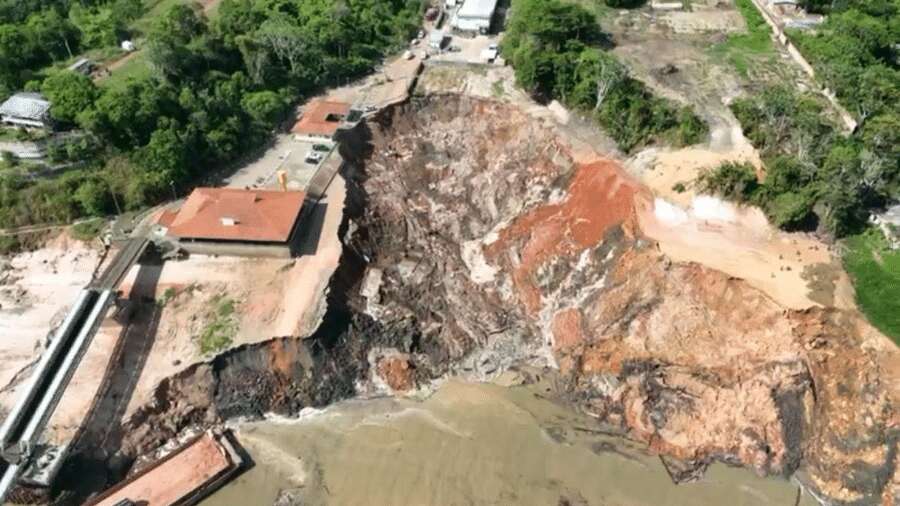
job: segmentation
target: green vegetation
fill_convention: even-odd
[[[774,224],[786,229],[820,230],[845,239],[844,264],[854,281],[859,306],[874,325],[900,343],[900,252],[890,251],[880,230],[866,228],[870,211],[897,199],[900,194],[900,55],[896,43],[900,38],[900,4],[895,0],[866,0],[851,2],[808,0],[801,3],[809,10],[829,13],[826,22],[812,31],[793,31],[788,34],[816,69],[817,79],[835,92],[839,100],[860,122],[855,132],[843,134],[820,97],[773,85],[731,105],[749,140],[760,150],[767,169],[765,181],[746,191],[736,191],[726,169],[721,167],[701,177],[707,187],[727,196],[762,206]]]
[[[120,90],[124,88],[126,84],[132,81],[137,81],[149,79],[153,76],[153,71],[147,61],[145,52],[141,51],[127,56],[128,59],[113,71],[99,83],[102,89],[106,90],[111,89]]]
[[[176,297],[177,293],[174,287],[168,287],[163,293],[161,298],[157,299],[157,305],[160,307],[164,307]]]
[[[90,241],[96,239],[103,231],[106,227],[107,224],[105,220],[98,218],[78,223],[72,226],[71,231],[71,235],[76,239],[83,241]]]
[[[729,199],[741,202],[747,202],[751,200],[758,187],[757,177],[753,166],[747,163],[725,162],[715,169],[701,174],[697,181],[699,191],[707,193],[717,193]]]
[[[52,104],[51,113],[53,119],[59,122],[69,124],[75,123],[78,115],[89,110],[99,95],[97,88],[93,84],[90,77],[77,73],[65,71],[51,75],[42,83],[42,92]]]
[[[842,104],[860,119],[864,131],[871,122],[889,121],[896,123],[900,114],[900,57],[900,3],[895,0],[862,0],[855,2],[836,2],[828,6],[829,14],[826,21],[812,33],[804,31],[793,31],[788,34],[817,71],[817,77],[828,87],[834,90]],[[900,155],[899,134],[895,133],[895,137],[887,139],[894,142],[894,153]]]
[[[60,120],[90,134],[52,148],[51,156],[60,161],[73,161],[80,156],[82,164],[57,178],[35,181],[11,171],[0,172],[0,227],[66,222],[85,216],[101,216],[115,212],[115,201],[125,210],[136,210],[171,196],[171,186],[184,191],[210,172],[236,159],[241,154],[262,144],[297,99],[371,70],[386,52],[406,43],[417,27],[422,11],[422,0],[223,0],[214,21],[207,20],[197,5],[162,0],[148,22],[144,49],[123,66],[103,87],[69,73],[51,73],[45,78],[30,70],[69,57],[65,42],[74,52],[107,43],[144,12],[139,0],[103,0],[77,7],[68,18],[62,4],[44,8],[44,3],[32,5],[35,19],[58,21],[59,25],[45,34],[43,44],[23,46],[25,25],[10,22],[6,39],[0,25],[0,84],[14,90],[30,81],[29,88],[42,89],[55,100],[51,113]],[[14,19],[3,16],[5,4],[0,0],[0,21]]]
[[[517,83],[539,100],[559,99],[569,107],[591,115],[609,132],[623,150],[628,151],[649,142],[667,142],[679,146],[698,142],[708,133],[708,127],[687,107],[680,107],[670,101],[654,96],[645,85],[628,74],[627,68],[601,48],[610,46],[609,36],[600,30],[595,15],[578,4],[570,4],[557,0],[515,0],[503,44],[503,52],[514,67]]]
[[[16,236],[12,235],[0,235],[0,255],[7,255],[15,253],[19,250],[20,244]]]
[[[809,0],[803,3],[809,10],[829,13],[825,23],[813,31],[793,31],[788,34],[816,69],[818,79],[835,91],[840,102],[857,117],[860,125],[852,135],[844,136],[826,116],[826,108],[812,94],[800,94],[783,87],[770,87],[747,99],[736,101],[732,107],[747,136],[762,153],[769,172],[756,201],[766,209],[775,223],[790,228],[811,228],[816,226],[839,237],[860,233],[865,228],[870,209],[879,207],[900,196],[900,54],[896,43],[900,38],[900,4],[894,0],[864,0],[857,2],[829,2]]]
[[[731,63],[742,77],[749,77],[750,69],[762,63],[769,63],[774,60],[775,52],[770,29],[761,15],[750,0],[736,0],[736,4],[746,22],[748,29],[746,33],[731,33],[725,41],[712,47],[712,53],[723,58]]]
[[[211,316],[212,320],[203,330],[200,336],[200,349],[202,354],[213,354],[221,351],[230,346],[237,331],[237,324],[234,317],[235,305],[234,301],[227,297],[221,294],[216,296],[212,299],[213,308]]]
[[[504,87],[503,80],[498,79],[492,83],[492,96],[499,98],[505,96],[505,91]]]
[[[893,251],[888,248],[885,238],[878,230],[870,229],[864,233],[847,238],[845,242],[847,250],[844,256],[844,265],[854,282],[858,304],[873,325],[900,344],[900,312],[897,301],[900,300],[900,251]]]
[[[5,96],[24,87],[34,79],[41,80],[48,67],[55,63],[72,60],[75,55],[88,50],[116,46],[120,40],[130,36],[128,25],[143,11],[139,0],[101,0],[97,2],[78,3],[65,0],[4,0],[0,5],[0,96]]]
[[[765,89],[753,96],[735,101],[731,107],[748,139],[759,149],[766,166],[765,181],[746,192],[735,194],[731,179],[717,176],[726,174],[728,167],[721,167],[703,179],[704,188],[744,202],[751,202],[763,208],[775,224],[786,229],[822,230],[838,237],[859,233],[866,226],[869,209],[882,205],[896,194],[900,178],[896,145],[884,143],[884,139],[897,136],[896,125],[873,125],[851,136],[842,136],[833,122],[828,119],[821,99],[811,94],[800,94],[786,87],[774,86]]]

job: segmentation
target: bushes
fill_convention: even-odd
[[[839,237],[858,232],[866,225],[869,209],[882,205],[896,192],[900,176],[898,168],[897,125],[883,116],[861,131],[846,137],[839,134],[835,126],[826,119],[822,105],[812,95],[801,95],[783,87],[771,87],[752,97],[734,101],[731,109],[742,125],[744,133],[760,152],[767,167],[767,178],[755,199],[767,212],[774,223],[789,229],[820,227],[824,231]]]
[[[679,146],[698,142],[706,136],[708,128],[689,108],[676,106],[667,100],[654,96],[644,84],[628,75],[627,69],[601,47],[608,43],[608,37],[601,32],[593,16],[579,5],[564,3],[558,0],[516,0],[502,49],[514,67],[517,83],[539,100],[558,99],[570,107],[591,115],[603,126],[626,152],[646,143],[665,141]]]
[[[0,255],[9,255],[17,252],[20,248],[20,244],[16,236],[12,235],[0,235]]]
[[[99,237],[107,225],[105,221],[101,219],[95,219],[75,224],[71,229],[71,234],[75,239],[83,241],[90,241]]]
[[[702,192],[720,195],[730,200],[747,203],[751,201],[759,186],[755,170],[753,166],[747,163],[726,162],[714,169],[701,174],[697,181],[698,189]]]

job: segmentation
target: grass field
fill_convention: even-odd
[[[145,56],[141,51],[135,54],[126,62],[121,66],[113,70],[110,76],[99,82],[103,87],[110,88],[118,88],[124,86],[130,78],[140,79],[149,76],[152,71],[146,60]]]
[[[769,28],[762,16],[750,0],[736,0],[736,4],[747,24],[747,32],[730,34],[725,41],[712,47],[711,51],[714,56],[720,57],[730,62],[742,77],[749,77],[750,69],[759,64],[770,64],[774,62],[775,51]]]
[[[862,234],[848,238],[845,242],[847,249],[844,259],[844,264],[855,284],[857,303],[873,325],[900,344],[900,251],[888,249],[887,242],[879,230],[871,229]]]

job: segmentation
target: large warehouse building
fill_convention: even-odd
[[[179,210],[163,213],[158,224],[165,228],[167,236],[177,241],[182,248],[191,253],[248,256],[265,256],[288,257],[292,254],[291,246],[297,237],[305,196],[304,192],[290,191],[247,190],[228,188],[196,188]]]
[[[498,0],[466,0],[454,16],[452,21],[452,25],[455,29],[463,31],[470,31],[482,33],[487,33],[490,31],[493,19],[497,6]]]

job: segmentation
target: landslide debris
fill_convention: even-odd
[[[813,490],[840,503],[890,502],[898,433],[894,412],[895,393],[872,349],[862,344],[874,331],[855,314],[831,309],[788,311],[743,281],[696,264],[671,262],[642,234],[634,215],[634,202],[649,196],[611,162],[577,163],[554,129],[508,104],[456,95],[431,95],[384,110],[345,135],[341,145],[348,188],[347,221],[341,232],[346,251],[329,291],[329,315],[317,334],[305,342],[288,337],[235,350],[162,383],[155,402],[133,416],[122,452],[139,455],[189,425],[268,412],[291,413],[385,386],[391,391],[403,391],[447,373],[483,379],[520,362],[558,367],[565,378],[565,396],[582,410],[619,427],[665,456],[675,479],[691,479],[712,459],[745,466],[761,474],[799,474]]]
[[[608,160],[578,164],[553,129],[509,105],[454,95],[424,97],[386,111],[362,127],[345,153],[356,169],[350,180],[366,210],[358,222],[369,234],[359,246],[384,274],[378,295],[379,322],[415,319],[425,344],[452,351],[448,358],[461,361],[457,370],[486,374],[503,367],[507,358],[550,361],[567,376],[569,397],[584,410],[623,428],[661,453],[701,468],[713,459],[743,465],[763,474],[791,474],[800,468],[811,487],[826,497],[849,502],[881,500],[894,469],[897,429],[892,419],[894,393],[874,349],[863,346],[862,334],[875,332],[854,313],[825,309],[801,313],[788,311],[743,281],[696,264],[672,263],[638,228],[633,204],[651,196]],[[811,343],[810,333],[830,344],[827,353]]]

